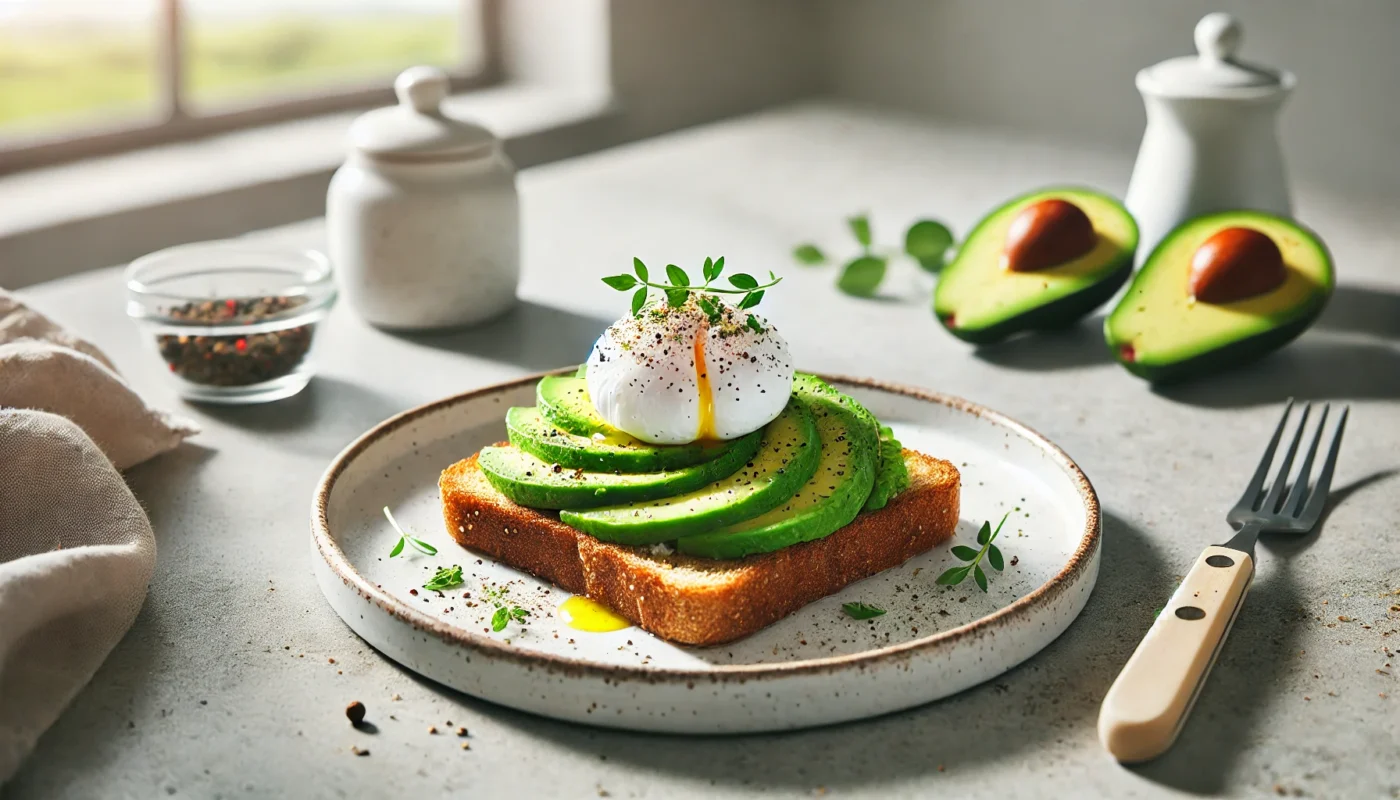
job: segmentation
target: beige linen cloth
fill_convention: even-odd
[[[0,785],[10,778],[37,741],[94,673],[133,622],[143,602],[155,562],[155,543],[150,523],[118,471],[171,449],[199,429],[191,423],[147,407],[120,377],[102,352],[0,289]]]

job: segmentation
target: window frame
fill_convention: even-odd
[[[369,84],[354,85],[329,93],[312,89],[273,95],[210,113],[191,113],[184,92],[184,43],[181,0],[157,0],[157,110],[152,119],[128,125],[92,128],[16,141],[13,145],[0,145],[0,175],[90,157],[110,154],[332,112],[396,103],[390,76]],[[478,13],[483,51],[479,69],[469,72],[463,63],[448,69],[451,91],[460,92],[501,82],[501,0],[462,0],[461,15],[464,26],[469,14]]]

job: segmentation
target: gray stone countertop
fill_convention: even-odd
[[[1299,189],[1299,215],[1330,243],[1342,282],[1320,324],[1286,350],[1232,374],[1156,392],[1106,359],[1096,316],[1071,329],[976,350],[943,333],[929,314],[929,283],[905,262],[892,267],[886,298],[852,300],[834,290],[835,267],[798,268],[788,256],[793,244],[812,239],[832,254],[854,253],[842,219],[869,210],[879,245],[897,247],[906,224],[920,216],[942,217],[959,233],[1010,195],[1051,182],[1090,184],[1121,194],[1131,165],[1124,158],[829,104],[809,104],[715,125],[521,173],[525,265],[520,308],[475,332],[401,338],[366,327],[342,304],[321,331],[320,374],[302,395],[267,407],[190,407],[177,400],[124,313],[120,272],[113,268],[34,287],[25,296],[101,344],[150,402],[196,417],[206,430],[185,447],[128,472],[129,482],[150,513],[160,548],[156,574],[139,620],[4,792],[7,797],[611,797],[1157,797],[1201,794],[1400,798],[1400,458],[1400,237],[1395,206]],[[780,735],[693,739],[597,730],[528,716],[437,687],[374,653],[333,614],[314,583],[308,555],[308,511],[314,483],[339,449],[382,418],[428,400],[584,358],[599,332],[626,304],[597,279],[626,269],[635,254],[650,262],[690,264],[721,254],[734,269],[777,270],[786,280],[763,303],[805,368],[907,382],[974,399],[1023,421],[1065,447],[1095,483],[1107,513],[1101,577],[1082,617],[1044,652],[999,678],[945,701],[866,722]],[[1317,536],[1261,544],[1258,580],[1177,747],[1154,764],[1130,769],[1115,765],[1098,746],[1093,725],[1102,695],[1198,551],[1227,534],[1223,521],[1287,398],[1347,400],[1353,414],[1335,486],[1335,503]],[[287,243],[320,244],[323,229],[316,222],[256,235]],[[373,736],[351,730],[342,709],[359,698],[381,724]],[[472,749],[427,728],[469,727]]]

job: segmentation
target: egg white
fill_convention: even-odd
[[[782,411],[792,390],[793,368],[785,340],[763,318],[757,318],[764,331],[757,332],[744,325],[749,314],[725,306],[721,320],[712,325],[693,299],[678,309],[662,304],[646,307],[639,316],[627,316],[608,328],[595,345],[587,363],[586,378],[591,399],[599,414],[611,425],[639,439],[656,444],[684,444],[700,438],[734,439],[763,427]],[[703,406],[712,402],[710,430],[702,432]]]

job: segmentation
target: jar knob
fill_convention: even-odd
[[[1203,17],[1198,23],[1194,32],[1194,39],[1197,50],[1201,58],[1212,61],[1229,61],[1233,59],[1240,45],[1242,29],[1237,19],[1226,12],[1214,12]]]
[[[423,114],[440,114],[440,105],[447,96],[449,89],[449,78],[443,70],[430,66],[415,66],[407,69],[398,75],[394,84],[395,93],[401,105],[411,106],[416,112]]]

